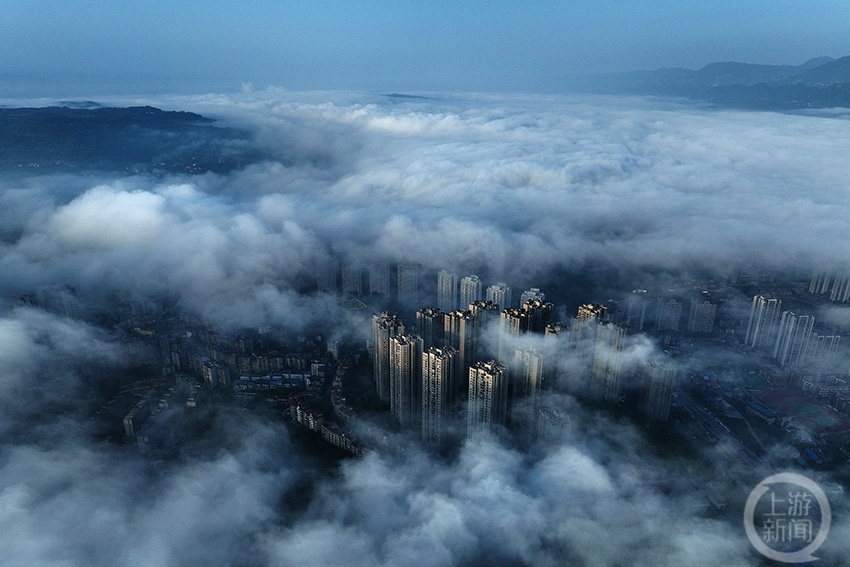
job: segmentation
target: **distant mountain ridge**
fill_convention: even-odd
[[[818,84],[843,84],[850,83],[850,56],[846,56],[826,63],[810,70],[798,77],[799,81],[805,84],[815,85]]]
[[[789,109],[840,107],[850,107],[850,55],[836,59],[824,56],[811,59],[801,65],[769,65],[734,62],[719,62],[711,63],[698,70],[667,68],[650,71],[637,71],[597,77],[589,86],[591,91],[612,94],[646,94],[692,98],[725,106],[767,109]]]

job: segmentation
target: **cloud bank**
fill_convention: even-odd
[[[109,343],[95,330],[39,311],[19,309],[0,320],[4,399],[0,456],[0,550],[7,565],[288,565],[319,564],[348,565],[619,565],[628,557],[628,564],[750,565],[744,533],[726,521],[692,511],[700,496],[664,493],[660,486],[685,472],[688,463],[673,464],[653,454],[635,428],[582,410],[572,399],[548,400],[570,410],[573,430],[571,441],[526,454],[491,441],[464,447],[456,458],[440,461],[413,447],[402,455],[374,454],[341,463],[337,470],[322,468],[288,439],[287,429],[237,410],[215,409],[215,426],[203,442],[214,448],[182,462],[150,463],[127,446],[104,445],[91,439],[86,423],[69,411],[59,411],[58,397],[81,396],[85,376],[76,365],[76,358],[111,352]],[[32,381],[33,366],[53,370],[40,391],[53,390],[55,395],[21,400],[10,394],[10,388]],[[8,435],[30,414],[40,418],[24,437]],[[718,471],[694,471],[701,478],[732,476]],[[56,391],[54,381],[67,387]]]
[[[257,143],[280,158],[224,176],[102,179],[83,185],[60,178],[3,182],[5,241],[2,250],[2,292],[19,293],[45,280],[86,288],[137,288],[141,293],[171,293],[186,298],[188,306],[212,314],[210,304],[234,302],[239,306],[219,314],[220,321],[258,322],[298,310],[300,301],[289,293],[298,277],[315,274],[316,265],[333,257],[341,261],[418,263],[428,269],[450,268],[485,271],[518,287],[534,284],[534,276],[559,266],[576,272],[604,265],[625,282],[639,273],[696,271],[724,277],[735,271],[812,269],[845,259],[848,210],[847,119],[733,112],[615,99],[592,100],[465,97],[398,99],[348,95],[295,95],[272,90],[235,96],[157,101],[216,116],[255,130]]]
[[[554,270],[607,276],[596,289],[630,289],[646,279],[786,270],[806,271],[843,262],[848,253],[850,163],[847,159],[850,121],[840,115],[825,117],[720,111],[633,99],[452,96],[412,99],[336,93],[294,94],[273,89],[236,95],[133,101],[198,112],[250,129],[271,159],[225,175],[146,177],[9,176],[0,180],[0,297],[40,293],[77,308],[107,302],[115,292],[175,299],[182,308],[228,328],[276,324],[299,329],[313,322],[348,321],[332,296],[300,293],[320,265],[329,261],[415,263],[429,270],[479,271],[518,289],[536,284]],[[737,480],[738,467],[695,464],[653,454],[639,432],[627,424],[585,413],[568,398],[552,400],[572,413],[574,434],[569,442],[528,455],[495,443],[463,447],[456,458],[442,461],[413,449],[400,457],[376,454],[320,472],[279,426],[221,411],[213,437],[221,448],[176,466],[157,467],[128,452],[91,441],[79,412],[91,360],[116,361],[117,347],[102,330],[56,312],[6,307],[0,314],[0,392],[4,411],[0,423],[0,554],[12,565],[410,565],[747,565],[756,561],[738,524],[696,513],[692,497],[658,490],[673,476]],[[310,487],[300,508],[286,502],[306,485]],[[642,358],[653,348],[637,339],[631,354]]]

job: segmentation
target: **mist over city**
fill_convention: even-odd
[[[850,473],[850,160],[850,45],[838,30],[850,17],[842,6],[812,8],[793,25],[740,8],[552,8],[532,2],[527,10],[436,2],[432,12],[372,5],[359,12],[335,2],[326,13],[254,3],[231,15],[208,14],[204,34],[194,11],[83,6],[73,12],[38,2],[12,12],[0,29],[15,41],[0,61],[0,551],[7,565],[364,565],[841,565],[850,550],[847,492]]]

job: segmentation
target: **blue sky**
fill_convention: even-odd
[[[5,44],[0,51],[0,77],[26,77],[59,84],[126,84],[127,89],[142,85],[147,90],[175,88],[190,90],[214,85],[234,89],[248,82],[261,89],[270,84],[292,89],[556,91],[567,76],[575,74],[673,66],[698,68],[712,61],[731,60],[765,63],[800,63],[816,55],[850,55],[850,4],[846,0],[808,2],[784,0],[674,2],[669,0],[584,0],[568,2],[438,1],[411,3],[383,0],[356,2],[338,0],[277,2],[259,1],[235,2],[85,1],[71,3],[42,0],[15,2],[3,0],[0,32]]]

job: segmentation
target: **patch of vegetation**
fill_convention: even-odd
[[[47,173],[107,171],[120,171],[132,174],[199,173],[211,172],[225,173],[262,159],[262,154],[253,145],[247,132],[214,125],[212,120],[190,112],[165,111],[147,106],[124,108],[79,108],[57,107],[35,108],[0,108],[0,171],[11,171]]]

